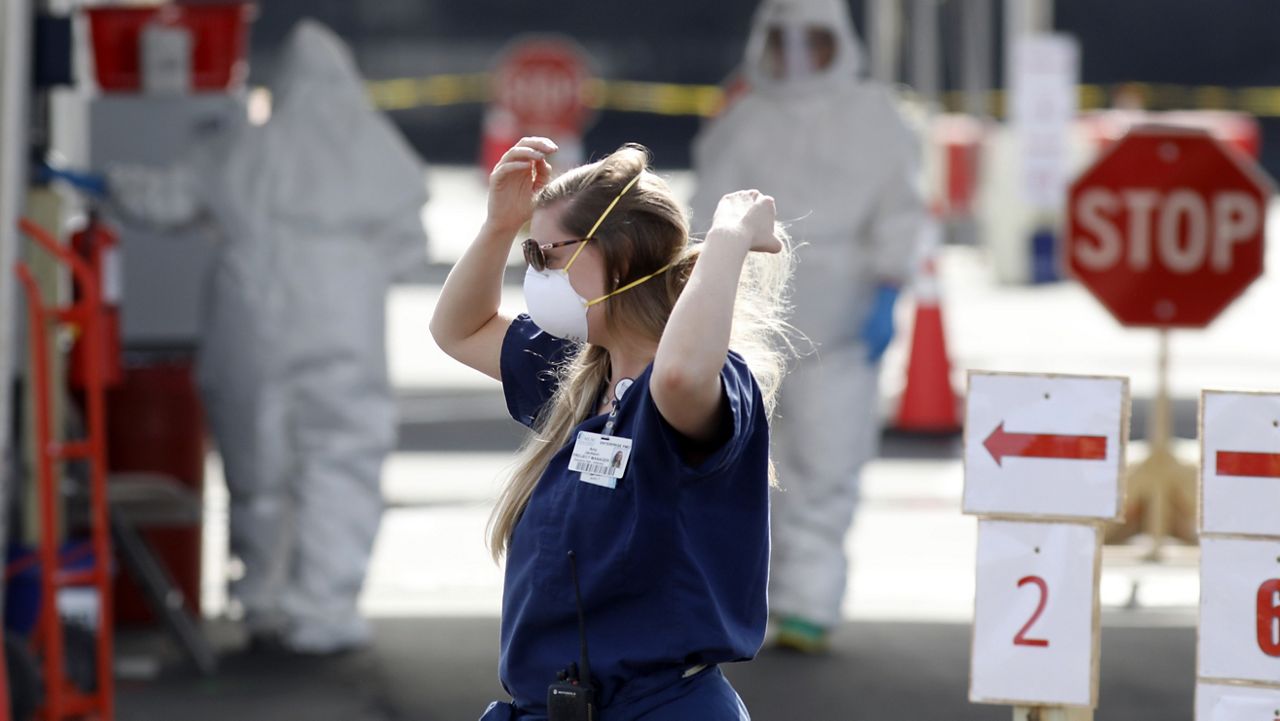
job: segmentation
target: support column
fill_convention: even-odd
[[[940,72],[939,51],[940,45],[938,0],[911,0],[911,45],[910,84],[930,109],[937,108],[940,92]]]
[[[13,268],[18,256],[17,220],[21,212],[26,186],[28,119],[30,103],[32,5],[30,0],[4,0],[0,5],[0,464],[6,463],[15,450],[8,447],[13,428],[11,388],[18,350],[16,331],[16,298]],[[0,508],[5,508],[12,489],[0,484]],[[0,514],[0,549],[8,534],[5,524],[6,514]],[[4,477],[5,468],[0,470],[0,478]]]
[[[892,85],[898,82],[898,62],[901,55],[902,36],[901,31],[901,0],[867,0],[862,31],[862,36],[867,48],[869,75],[872,80],[887,85]]]
[[[994,53],[994,18],[992,0],[963,0],[961,5],[962,21],[962,60],[961,69],[965,112],[977,118],[989,117],[992,113],[988,98],[993,85]]]

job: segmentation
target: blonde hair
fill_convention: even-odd
[[[657,341],[701,253],[701,243],[690,242],[686,215],[664,180],[648,170],[649,154],[643,146],[628,144],[600,161],[569,170],[539,192],[534,204],[538,210],[567,201],[560,223],[565,233],[584,238],[609,203],[639,174],[639,180],[620,200],[593,236],[604,260],[606,293],[673,263],[669,272],[608,299],[604,305],[605,322],[611,333],[629,333]],[[555,453],[567,443],[574,428],[597,411],[602,389],[612,373],[607,349],[585,342],[555,369],[559,385],[516,457],[515,470],[500,495],[489,522],[489,547],[496,561],[501,558],[537,484]],[[783,251],[776,254],[750,253],[743,267],[734,308],[730,347],[744,357],[762,392],[767,412],[771,414],[792,346],[786,321],[786,289],[793,263],[788,240],[780,225],[776,231],[783,243]]]

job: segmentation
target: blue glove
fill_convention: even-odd
[[[103,198],[108,195],[108,186],[106,177],[101,174],[56,168],[45,163],[40,163],[37,169],[36,176],[37,182],[49,182],[56,179],[64,181],[71,185],[81,192],[94,197]]]
[[[870,312],[864,323],[860,333],[860,338],[867,348],[869,362],[874,363],[879,361],[893,338],[895,330],[894,325],[894,305],[900,292],[900,288],[890,285],[882,285],[877,288]]]

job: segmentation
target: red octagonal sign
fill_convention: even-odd
[[[1251,161],[1200,130],[1163,127],[1141,127],[1130,132],[1076,180],[1070,189],[1065,251],[1068,268],[1123,325],[1168,328],[1206,326],[1262,273],[1266,206],[1273,187],[1268,179]]]
[[[591,110],[585,101],[585,87],[591,76],[588,55],[568,38],[557,36],[533,36],[519,39],[504,50],[494,76],[494,101],[513,114],[524,131],[550,134],[563,133],[580,134],[590,118]]]

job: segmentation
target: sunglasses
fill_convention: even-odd
[[[538,272],[544,271],[548,265],[545,251],[570,245],[587,242],[590,238],[577,239],[541,244],[532,237],[521,242],[524,259],[528,265]]]
[[[531,238],[523,241],[522,248],[525,260],[536,272],[543,272],[546,268],[546,260],[545,251],[564,246],[586,242],[593,239],[593,236],[621,199],[640,179],[641,173],[632,178],[605,209],[584,238],[541,244]],[[583,250],[584,245],[576,251],[566,264],[565,271],[571,266]]]

